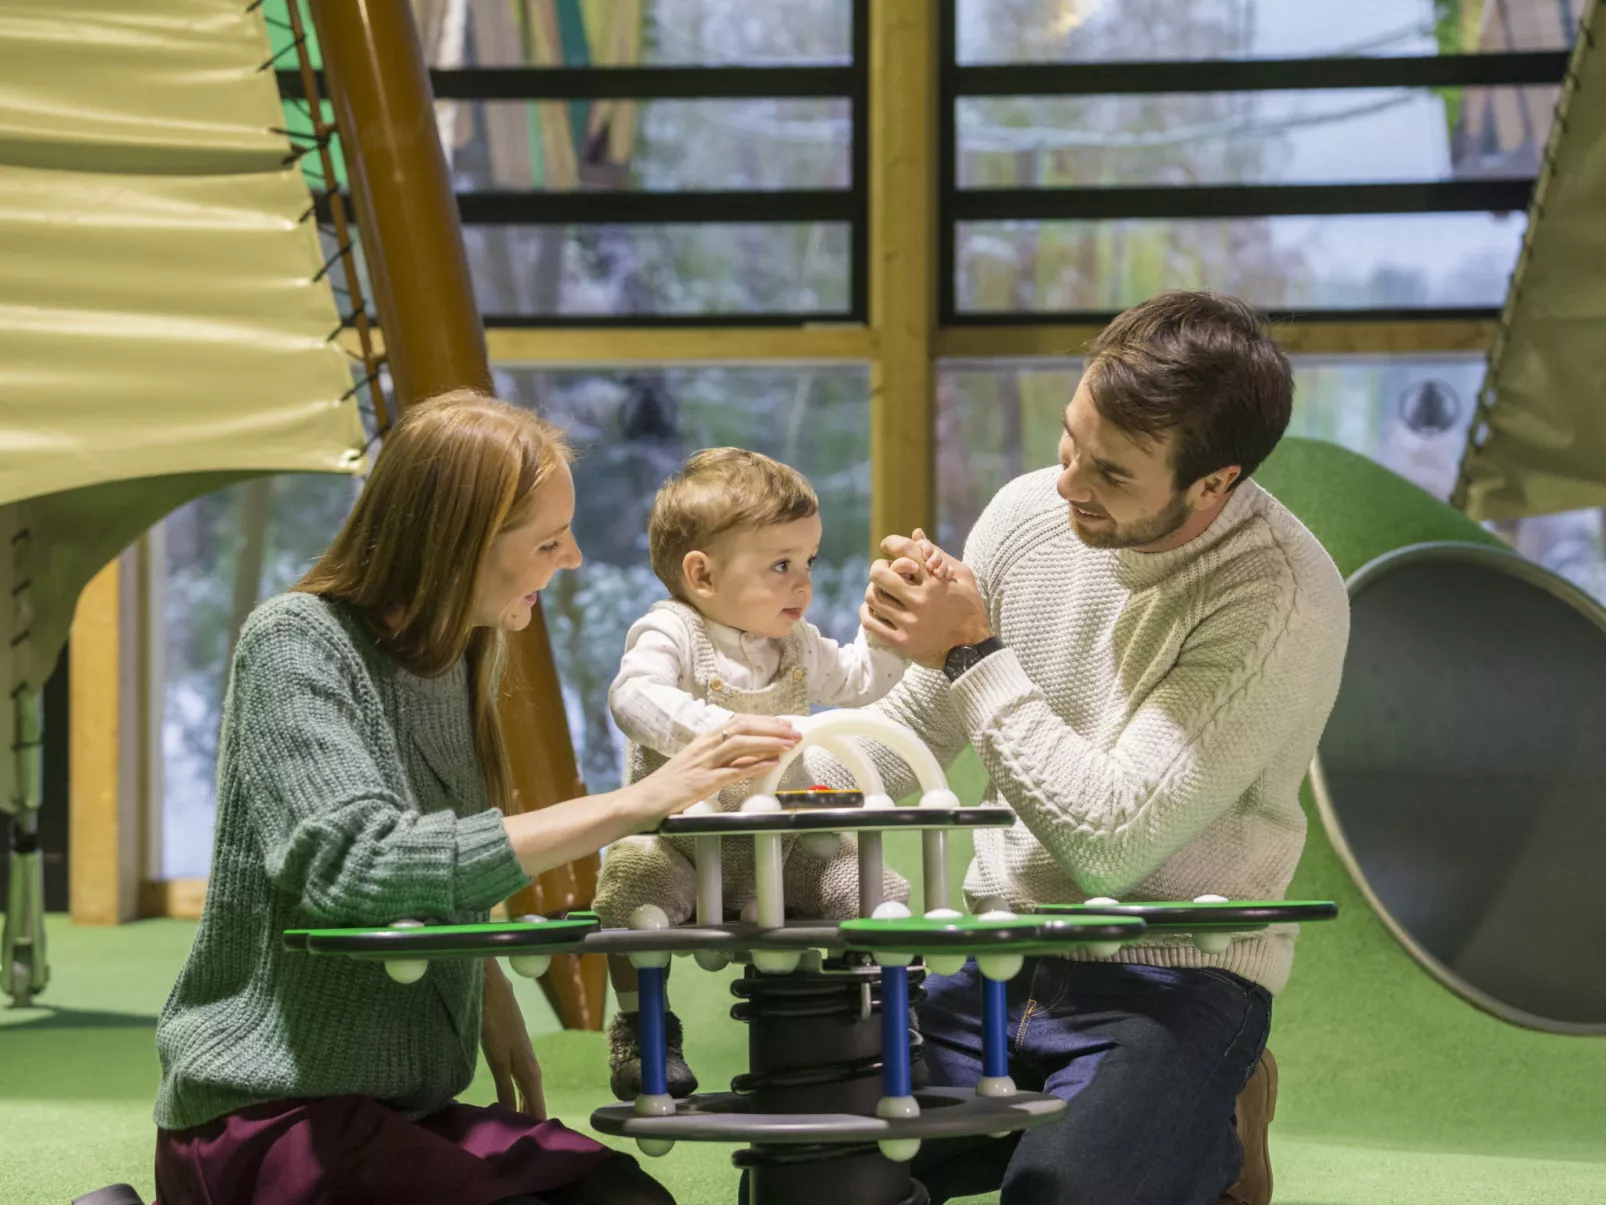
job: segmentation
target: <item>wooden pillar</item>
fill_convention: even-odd
[[[473,291],[455,198],[437,131],[427,67],[409,0],[311,0],[329,98],[333,104],[398,408],[460,386],[491,390],[492,379],[481,321]],[[528,628],[509,639],[510,664],[501,700],[501,716],[512,758],[516,803],[522,811],[580,795],[582,789],[543,614],[537,605]],[[566,1027],[600,1029],[606,962],[599,956],[555,958],[542,984]],[[588,906],[598,863],[594,854],[579,865],[557,869],[507,903],[510,914]]]
[[[80,593],[70,631],[69,911],[76,924],[111,925],[133,920],[138,914],[143,849],[140,730],[140,617],[138,550],[132,548],[104,567]]]
[[[889,533],[907,534],[918,525],[935,534],[935,341],[937,306],[937,258],[938,0],[870,0],[870,315],[876,349],[871,368],[871,533],[873,546]]]

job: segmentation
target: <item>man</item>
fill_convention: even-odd
[[[1017,812],[1013,829],[979,831],[965,894],[1022,912],[1047,901],[1281,898],[1301,852],[1305,829],[1297,792],[1336,696],[1348,634],[1347,598],[1337,569],[1307,529],[1249,478],[1286,430],[1293,395],[1289,364],[1246,304],[1205,292],[1165,293],[1120,315],[1094,342],[1081,383],[1064,411],[1058,468],[1029,473],[1001,489],[978,521],[959,564],[916,535],[886,540],[861,614],[866,627],[918,663],[878,710],[916,730],[946,765],[970,743],[990,774],[989,796]],[[1139,1203],[1193,1205],[1270,1196],[1262,1117],[1241,1142],[1233,1108],[1263,1053],[1273,997],[1286,983],[1294,951],[1292,925],[1237,938],[1223,955],[1203,955],[1186,939],[1150,938],[1103,959],[1084,952],[1032,960],[1008,986],[1011,1072],[1019,1088],[1052,1092],[1069,1102],[1064,1120],[1014,1138],[927,1143],[915,1168],[936,1202],[1000,1187],[1004,1205]],[[974,962],[954,977],[930,977],[920,1017],[932,1084],[971,1085],[981,1076],[980,987]],[[913,787],[908,774],[882,756],[894,795]]]

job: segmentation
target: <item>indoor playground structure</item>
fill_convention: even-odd
[[[1357,0],[1339,21],[1306,0],[1167,0],[1166,6],[1040,0],[92,0],[13,0],[0,6],[0,824],[0,1203],[150,1200],[155,1021],[186,955],[206,881],[162,870],[164,734],[186,700],[163,694],[162,649],[200,621],[164,594],[164,516],[224,489],[243,490],[226,650],[263,582],[270,483],[289,473],[358,481],[402,408],[445,389],[512,387],[543,408],[573,383],[581,495],[624,448],[635,493],[650,498],[675,414],[675,373],[790,372],[771,450],[804,447],[825,415],[802,364],[863,404],[862,430],[823,460],[874,535],[953,522],[955,547],[993,489],[1051,456],[1064,396],[1042,407],[1034,372],[1074,382],[1085,344],[1120,307],[1173,284],[1237,291],[1269,313],[1296,364],[1296,426],[1255,477],[1317,536],[1347,582],[1353,622],[1342,687],[1304,790],[1305,852],[1283,900],[1090,900],[1015,912],[958,891],[975,829],[1016,824],[969,750],[945,768],[901,726],[845,710],[803,718],[804,741],[737,812],[698,805],[661,827],[696,846],[697,916],[676,927],[650,907],[610,930],[591,911],[595,856],[547,873],[484,926],[407,916],[384,928],[283,933],[293,958],[377,960],[404,985],[439,960],[502,957],[513,971],[554,1117],[633,1154],[686,1205],[919,1205],[928,1195],[909,1167],[922,1142],[1061,1124],[1062,1102],[1011,1081],[1001,1003],[1024,958],[1167,938],[1219,953],[1239,932],[1300,925],[1291,983],[1276,999],[1269,1045],[1280,1072],[1270,1144],[1277,1205],[1606,1205],[1606,598],[1521,551],[1525,522],[1606,509],[1606,0]],[[559,677],[562,653],[604,640],[540,607],[510,648],[501,711],[520,805],[533,808],[601,788],[583,686]],[[911,1015],[928,974],[980,968],[987,1074],[975,1091],[930,1087]],[[860,864],[859,916],[831,923],[784,916],[781,851],[794,840],[824,852],[851,838]],[[640,976],[644,1091],[607,1105],[607,954],[627,954]],[[1408,280],[1390,268],[1324,290],[1324,273],[1374,240],[1428,258],[1463,220],[1512,238]],[[1444,161],[1390,175],[1354,117],[1432,99]],[[1382,388],[1324,412],[1323,388],[1357,366],[1437,381],[1415,427]],[[1337,130],[1343,163],[1316,171],[1266,131],[1261,99],[1312,96],[1335,109],[1285,112],[1287,129]],[[707,1092],[672,1100],[664,1076],[668,966],[677,1012]],[[752,846],[757,900],[735,916],[721,895],[725,841]],[[804,748],[833,755],[853,789],[781,789]],[[889,798],[870,746],[906,761],[921,786],[915,798]],[[883,863],[911,882],[909,907],[877,897]],[[594,402],[598,380],[627,391],[632,425]],[[1470,359],[1480,382],[1464,409],[1443,382]],[[1282,293],[1254,293],[1324,238]],[[738,167],[697,157],[729,136]],[[484,1066],[464,1101],[496,1099]],[[574,609],[611,605],[597,586]],[[739,380],[713,409],[747,400]]]
[[[642,1012],[642,1092],[633,1103],[597,1109],[590,1118],[598,1132],[630,1139],[648,1156],[666,1156],[678,1142],[747,1143],[732,1159],[750,1178],[747,1198],[755,1205],[801,1205],[827,1193],[861,1205],[923,1205],[929,1196],[906,1168],[924,1140],[988,1134],[999,1136],[1055,1121],[1066,1107],[1055,1095],[1018,1091],[1008,1071],[1005,988],[1029,955],[1052,955],[1083,947],[1106,957],[1148,934],[1186,935],[1207,954],[1223,952],[1235,933],[1333,917],[1330,902],[1234,901],[1208,895],[1191,902],[1123,902],[1102,898],[1075,905],[1048,905],[1020,917],[999,906],[969,916],[950,907],[947,841],[952,832],[1015,823],[1007,806],[962,807],[933,756],[910,731],[885,718],[839,709],[799,720],[803,737],[734,814],[714,811],[704,802],[662,824],[660,833],[696,839],[697,919],[676,927],[652,904],[637,909],[628,928],[605,930],[591,913],[478,925],[428,925],[412,918],[375,930],[302,930],[285,934],[286,947],[312,955],[379,959],[398,982],[417,982],[432,958],[505,955],[516,974],[538,978],[554,953],[626,953],[638,971]],[[691,955],[708,971],[735,959],[749,968],[730,987],[739,1000],[731,1015],[748,1025],[748,1068],[727,1093],[700,1094],[678,1103],[668,1095],[665,1064],[665,972],[672,955]],[[953,974],[974,957],[983,978],[984,1075],[973,1091],[915,1086],[909,1007],[924,972]],[[783,913],[782,842],[787,837],[832,847],[848,832],[858,839],[860,917],[840,922],[786,921]],[[921,913],[878,897],[886,832],[919,832],[923,869]],[[752,840],[756,913],[752,922],[726,923],[721,891],[721,842],[729,837]],[[835,755],[852,773],[859,790],[776,792],[787,766],[813,746]],[[881,743],[906,761],[920,785],[919,800],[897,807],[861,742]]]

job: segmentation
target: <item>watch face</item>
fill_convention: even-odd
[[[980,652],[973,646],[958,646],[950,651],[946,659],[944,668],[949,678],[957,678],[981,660]]]

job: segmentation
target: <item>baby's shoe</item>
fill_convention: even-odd
[[[633,1101],[642,1092],[641,1053],[639,1023],[639,1012],[620,1012],[615,1014],[608,1028],[610,1079],[610,1087],[616,1098],[622,1101]],[[666,1010],[665,1017],[667,1089],[672,1098],[687,1097],[697,1089],[698,1081],[684,1059],[682,1050],[683,1032],[680,1020],[673,1011]]]

